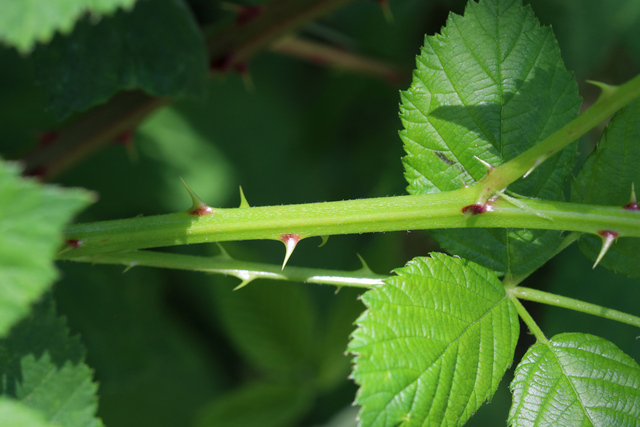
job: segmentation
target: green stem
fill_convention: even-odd
[[[611,86],[595,83],[602,88],[602,93],[599,99],[585,112],[559,130],[531,148],[509,161],[497,167],[489,173],[480,181],[474,185],[484,189],[479,201],[483,202],[493,195],[493,193],[506,187],[559,151],[585,134],[597,124],[603,121],[633,100],[640,96],[640,74],[624,84],[619,86]]]
[[[281,239],[284,234],[294,234],[302,238],[340,234],[425,229],[458,228],[520,228],[565,230],[592,233],[605,229],[615,231],[621,236],[640,237],[640,213],[619,208],[527,199],[519,200],[525,209],[514,206],[503,200],[491,201],[491,211],[471,216],[462,214],[463,207],[473,203],[477,195],[471,187],[449,192],[424,195],[392,197],[294,205],[227,209],[215,209],[210,215],[198,216],[185,212],[172,214],[72,225],[65,231],[65,239],[74,241],[74,249],[60,254],[61,259],[98,253],[127,251],[145,248],[219,241],[259,239]]]
[[[510,294],[520,299],[538,302],[546,304],[570,309],[581,312],[590,314],[608,319],[614,320],[640,328],[640,317],[632,315],[597,305],[566,297],[557,295],[534,289],[523,287],[515,287],[509,291]]]
[[[129,252],[112,253],[72,258],[73,261],[103,264],[112,264],[123,265],[129,268],[140,266],[177,269],[231,275],[239,278],[244,285],[253,280],[258,278],[355,287],[367,289],[380,284],[389,276],[378,275],[365,268],[351,272],[347,271],[293,267],[287,267],[283,270],[278,266],[263,263],[247,262],[233,259],[227,255],[221,255],[213,257],[207,257],[147,251],[133,251]]]
[[[550,343],[542,331],[534,320],[525,308],[515,296],[511,292],[507,292],[509,298],[516,308],[519,315],[523,320],[528,327],[531,332],[536,337],[537,341],[546,344]]]

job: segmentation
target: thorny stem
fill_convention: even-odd
[[[129,252],[112,253],[73,258],[73,261],[103,264],[116,264],[123,265],[128,268],[140,266],[177,269],[229,275],[237,277],[244,283],[256,279],[286,280],[291,281],[363,288],[367,289],[382,283],[388,276],[375,274],[366,268],[354,271],[348,271],[294,267],[289,266],[282,270],[280,266],[262,263],[240,261],[223,255],[212,257],[207,257],[148,251],[133,251]]]
[[[565,308],[625,323],[640,328],[640,317],[586,302],[538,290],[525,287],[515,287],[507,292],[519,299],[528,300]]]
[[[614,230],[622,236],[640,237],[640,213],[619,208],[527,199],[520,200],[528,209],[517,208],[502,199],[491,202],[491,211],[469,217],[461,213],[463,208],[477,198],[477,193],[471,187],[445,193],[292,205],[227,209],[214,209],[211,214],[202,216],[191,215],[186,212],[146,217],[72,225],[65,231],[65,238],[79,243],[75,249],[64,252],[59,258],[70,258],[91,254],[166,246],[233,240],[268,239],[280,240],[282,234],[293,234],[303,239],[308,237],[373,232],[426,229],[457,228],[522,228],[568,230],[594,234],[603,229]]]

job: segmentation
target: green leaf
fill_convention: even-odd
[[[214,302],[222,324],[230,339],[249,362],[254,366],[281,379],[287,375],[297,377],[307,371],[313,359],[314,337],[316,314],[306,289],[295,284],[264,281],[258,281],[234,292],[231,287],[217,285],[212,288],[215,296]]]
[[[410,194],[421,194],[454,190],[478,181],[486,174],[486,168],[478,158],[494,166],[504,163],[540,141],[577,116],[580,103],[575,80],[563,65],[556,41],[550,28],[541,27],[529,7],[522,7],[519,0],[486,0],[479,3],[469,2],[464,17],[451,14],[441,34],[425,38],[425,44],[417,60],[412,86],[402,94],[401,115],[405,129],[401,134],[407,155],[403,158]],[[446,249],[497,271],[518,274],[531,271],[546,261],[558,245],[562,234],[556,231],[480,230],[446,230],[433,233]],[[509,189],[519,194],[553,200],[562,200],[564,184],[572,168],[576,148],[572,146],[555,155],[540,166],[527,178],[515,182]]]
[[[4,427],[52,427],[52,425],[46,422],[43,415],[39,412],[19,402],[2,397],[0,397],[0,424]]]
[[[136,0],[24,0],[22,1],[8,1],[0,2],[0,42],[16,47],[22,53],[27,53],[32,50],[37,42],[48,43],[56,31],[67,33],[71,31],[77,19],[87,12],[91,13],[93,20],[97,19],[100,14],[108,14],[114,12],[118,7],[128,8],[132,7]]]
[[[632,185],[636,185],[640,190],[640,147],[637,143],[640,139],[640,100],[636,100],[615,114],[605,130],[596,148],[589,156],[573,183],[571,197],[572,201],[590,204],[623,206],[629,203]],[[622,237],[612,245],[600,264],[613,271],[622,273],[634,278],[640,278],[640,240]],[[582,236],[580,240],[580,248],[590,259],[595,260],[602,245],[601,238],[594,236]]]
[[[228,427],[280,427],[293,426],[304,415],[311,405],[313,395],[309,389],[290,384],[260,383],[252,383],[225,395],[215,401],[207,408],[203,412],[196,426],[201,427],[221,426]]]
[[[221,392],[225,373],[217,360],[219,353],[212,354],[209,345],[221,348],[215,336],[195,332],[190,323],[193,312],[189,303],[182,307],[183,298],[169,287],[172,276],[159,269],[134,268],[124,274],[121,266],[93,266],[88,264],[65,262],[61,266],[64,277],[54,288],[59,311],[67,316],[72,330],[79,331],[88,350],[87,362],[96,370],[96,379],[100,384],[100,403],[99,414],[107,426],[130,427],[150,426],[157,427],[191,426],[200,410],[217,393]],[[183,290],[189,278],[183,275],[175,277],[175,287]]]
[[[74,214],[86,206],[92,199],[87,191],[63,189],[50,185],[44,186],[31,179],[18,178],[19,171],[16,165],[0,161],[0,236],[0,314],[0,338],[6,336],[11,326],[27,314],[31,304],[39,298],[51,285],[57,276],[53,263],[53,258],[60,249],[62,242],[62,228]]]
[[[58,36],[48,45],[39,48],[36,52],[38,79],[46,88],[49,105],[58,118],[62,118],[74,111],[83,110],[91,106],[105,101],[119,90],[141,89],[150,94],[163,97],[188,97],[199,98],[206,92],[207,72],[206,52],[202,35],[194,19],[182,0],[148,0],[137,3],[131,12],[120,11],[96,24],[90,18],[79,22],[73,33],[66,37]]]
[[[9,396],[42,413],[47,421],[67,427],[77,427],[102,426],[101,421],[94,416],[97,409],[97,385],[92,382],[92,371],[84,362],[84,350],[78,338],[70,338],[66,322],[56,316],[53,299],[49,296],[35,307],[33,314],[15,327],[9,337],[0,341],[0,365],[1,391],[4,396]]]
[[[474,263],[434,252],[431,258],[416,258],[400,269],[385,284],[365,293],[362,298],[368,309],[357,321],[358,328],[354,333],[348,350],[356,354],[354,378],[361,387],[355,401],[363,407],[360,417],[365,426],[386,426],[461,425],[495,392],[501,379],[512,360],[519,332],[518,316],[495,273]]]
[[[529,349],[516,369],[515,377],[510,387],[514,396],[508,422],[514,426],[546,426],[550,425],[567,426],[623,426],[640,425],[640,368],[637,363],[609,341],[592,335],[576,333],[557,334],[548,344],[538,343]]]

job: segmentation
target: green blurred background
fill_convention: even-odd
[[[238,292],[231,292],[238,279],[200,274],[138,268],[124,273],[120,267],[60,263],[63,279],[54,287],[59,312],[67,316],[72,331],[81,336],[100,387],[100,415],[107,426],[354,426],[355,409],[350,406],[357,388],[348,378],[351,360],[343,354],[353,322],[363,308],[353,290],[310,285],[257,281]],[[248,64],[254,88],[250,91],[236,73],[210,80],[205,101],[179,101],[154,113],[134,133],[137,160],[132,160],[122,145],[113,144],[55,179],[60,184],[93,189],[101,199],[78,219],[88,221],[167,213],[187,209],[190,203],[179,176],[210,206],[236,207],[241,184],[251,206],[302,203],[405,194],[398,113],[399,91],[408,87],[409,79],[394,83],[324,67],[274,53],[262,53]],[[587,106],[594,101],[598,91],[583,83],[587,78],[618,84],[640,72],[640,2],[633,0],[539,0],[530,2],[541,23],[553,26],[568,68],[576,74]],[[302,31],[312,38],[330,31],[354,51],[411,70],[425,34],[438,32],[449,12],[463,13],[465,1],[390,0],[394,21],[387,23],[376,1],[361,0],[317,21]],[[46,105],[43,87],[36,85],[33,58],[0,48],[0,147],[3,157],[17,160],[36,144],[38,133],[60,126]],[[321,249],[319,238],[301,242],[289,265],[338,269],[359,269],[359,253],[375,272],[384,274],[438,248],[426,232],[414,232],[332,237]],[[616,276],[601,268],[591,271],[591,263],[573,246],[531,277],[526,285],[638,314],[640,291],[637,281]],[[547,336],[570,331],[588,332],[608,338],[638,361],[640,356],[639,332],[631,327],[573,312],[531,304],[527,305]],[[242,242],[223,245],[233,257],[280,264],[285,248],[277,242]],[[490,405],[484,405],[468,425],[504,424],[509,407],[508,374]],[[214,24],[226,17],[216,0],[187,1],[200,24]],[[179,248],[185,253],[214,254],[219,250],[211,244]],[[524,328],[516,355],[517,362],[533,339]],[[598,137],[597,132],[581,141],[581,159],[588,154]]]

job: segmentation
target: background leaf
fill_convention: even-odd
[[[363,407],[360,417],[365,426],[382,426],[461,425],[477,410],[484,401],[491,398],[507,368],[511,364],[519,332],[519,323],[515,308],[507,298],[501,283],[493,272],[474,263],[433,252],[432,258],[416,258],[400,269],[386,283],[364,294],[362,298],[368,309],[357,321],[358,327],[349,346],[349,351],[356,354],[353,378],[361,386],[355,401]]]
[[[299,420],[310,407],[312,400],[311,389],[302,389],[297,385],[270,383],[252,383],[224,396],[205,409],[196,427],[284,427],[296,425],[295,421]]]
[[[38,299],[51,285],[57,276],[53,263],[54,256],[60,250],[62,243],[62,228],[76,212],[88,205],[92,197],[87,191],[62,189],[54,186],[43,186],[30,179],[19,178],[17,166],[0,160],[0,236],[0,331],[0,337],[6,336],[11,326],[27,314],[32,303]]]
[[[479,3],[469,2],[464,17],[451,14],[441,34],[425,38],[425,44],[417,60],[417,68],[411,88],[402,94],[401,116],[405,130],[401,132],[407,154],[404,158],[405,174],[411,195],[453,190],[477,181],[486,174],[486,168],[475,156],[495,166],[509,160],[546,137],[576,116],[580,102],[575,81],[561,61],[557,44],[550,28],[541,27],[528,6],[523,8],[518,0],[486,0]],[[519,274],[533,270],[545,262],[558,244],[561,234],[555,231],[497,230],[449,230],[432,232],[447,250],[498,271]],[[575,150],[574,146],[554,156],[534,171],[527,179],[518,181],[509,188],[516,193],[553,200],[562,200],[564,184],[573,164]]]
[[[89,11],[95,20],[100,14],[108,14],[120,7],[130,8],[136,0],[30,0],[26,1],[8,1],[0,3],[0,42],[16,47],[21,53],[28,53],[37,42],[48,43],[56,31],[67,33],[71,30],[77,19]]]
[[[40,47],[36,52],[38,79],[46,88],[49,105],[59,119],[75,111],[83,110],[91,106],[105,101],[119,90],[141,89],[150,94],[162,97],[191,97],[200,98],[205,91],[207,76],[207,59],[202,35],[190,12],[182,0],[146,0],[137,3],[131,12],[120,11],[96,24],[89,19],[79,22],[73,33],[68,36],[56,36],[49,45]]]
[[[640,139],[640,100],[636,100],[615,114],[605,130],[597,147],[590,155],[572,184],[571,200],[577,202],[601,205],[624,206],[630,202],[631,188],[634,183],[640,190],[640,171],[637,166],[640,162],[640,147],[637,143]],[[622,237],[613,245],[599,264],[613,271],[622,273],[634,278],[640,278],[640,240]],[[599,237],[584,234],[580,239],[580,248],[590,259],[595,260],[603,243]]]
[[[575,333],[566,333],[554,336],[548,344],[539,343],[531,347],[516,369],[515,378],[511,385],[514,398],[508,422],[513,426],[546,425],[579,426],[587,425],[600,426],[625,425],[640,425],[640,368],[636,362],[607,340],[592,335]]]
[[[92,382],[92,371],[84,362],[84,350],[78,338],[70,338],[64,319],[57,318],[52,298],[49,296],[36,306],[31,316],[16,326],[9,337],[0,341],[0,374],[2,395],[11,397],[38,411],[51,423],[68,427],[95,427],[102,426],[102,422],[94,416],[97,409],[97,385]]]
[[[214,301],[224,329],[239,351],[252,365],[277,378],[299,376],[308,366],[312,358],[314,345],[312,333],[316,325],[316,314],[306,289],[297,284],[266,281],[262,280],[251,284],[234,292],[231,287],[218,285],[214,286],[213,290],[216,297]]]

